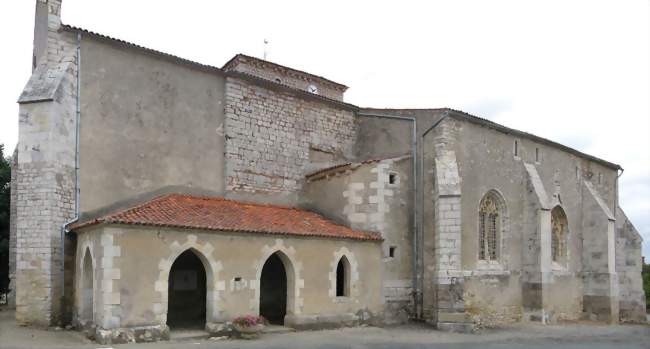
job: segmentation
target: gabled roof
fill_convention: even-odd
[[[241,61],[248,61],[253,62],[257,64],[269,66],[279,70],[289,72],[294,74],[292,75],[300,75],[304,78],[318,80],[325,82],[339,90],[344,91],[348,89],[347,86],[317,75],[293,68],[289,67],[276,63],[240,53],[236,55],[227,62],[221,69],[225,71],[229,71]]]
[[[169,194],[121,211],[88,221],[74,224],[68,228],[74,230],[100,224],[118,224],[205,230],[294,236],[375,241],[382,241],[380,234],[355,230],[335,223],[315,213],[300,209],[280,206],[241,202],[217,197],[202,197],[178,194]]]

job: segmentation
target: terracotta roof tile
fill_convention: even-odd
[[[74,224],[69,229],[73,230],[102,223],[109,224],[122,224],[224,231],[327,238],[382,241],[381,237],[377,233],[354,230],[335,223],[315,213],[300,209],[280,206],[241,202],[217,197],[201,197],[177,194],[170,194],[149,201],[131,208],[88,221]]]

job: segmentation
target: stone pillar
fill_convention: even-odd
[[[63,264],[62,225],[74,216],[75,133],[76,91],[76,40],[59,33],[61,0],[38,0],[37,6],[35,35],[43,35],[44,31],[37,29],[47,27],[46,53],[40,51],[41,58],[19,100],[19,139],[17,147],[18,155],[15,165],[16,187],[15,205],[16,257],[15,264],[16,318],[19,323],[46,326],[58,323],[61,318],[62,308]],[[42,37],[35,37],[35,55],[37,43]]]
[[[534,165],[523,163],[527,178],[526,185],[526,208],[524,212],[525,223],[523,234],[523,257],[522,303],[525,320],[546,321],[545,306],[549,290],[545,285],[552,282],[551,249],[551,214],[549,200],[540,177]]]
[[[583,310],[586,316],[592,319],[612,323],[619,323],[619,292],[618,287],[619,283],[615,263],[615,217],[590,182],[584,180],[583,201],[583,250],[582,255],[584,291],[583,302]]]
[[[461,262],[461,179],[454,147],[457,138],[458,126],[456,121],[447,119],[440,124],[434,134],[435,142],[433,201],[433,220],[434,260],[433,285],[433,309],[430,320],[438,329],[462,332],[469,332],[474,327],[465,311],[464,302],[464,279]]]

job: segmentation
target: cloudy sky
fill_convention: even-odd
[[[448,1],[267,1],[64,0],[63,22],[71,24],[211,65],[220,66],[236,53],[263,56],[264,39],[268,39],[269,60],[318,74],[351,86],[345,100],[361,106],[390,107],[453,107],[560,142],[588,153],[620,164],[626,169],[621,181],[621,204],[645,238],[644,253],[650,256],[650,0],[580,1],[576,0]],[[12,152],[17,140],[17,106],[15,102],[30,73],[34,0],[3,1],[3,18],[0,22],[0,38],[3,45],[0,69],[0,141]]]

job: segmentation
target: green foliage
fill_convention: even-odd
[[[643,291],[645,291],[645,305],[646,309],[650,310],[650,264],[644,264],[643,267],[643,271],[641,271],[641,275],[643,278]]]
[[[5,292],[8,285],[8,279],[9,241],[9,221],[10,199],[10,187],[11,173],[10,160],[4,156],[4,145],[0,144],[0,292]]]

